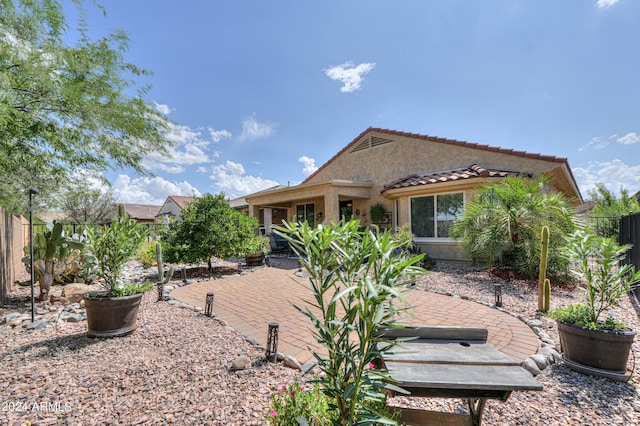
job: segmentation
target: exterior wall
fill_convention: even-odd
[[[470,261],[463,254],[458,243],[454,242],[436,242],[434,243],[420,243],[415,245],[421,248],[423,253],[427,253],[432,258],[436,260],[468,261]]]
[[[320,182],[333,179],[342,179],[373,182],[371,203],[383,202],[391,209],[391,204],[380,194],[385,184],[411,174],[431,173],[467,167],[475,163],[487,168],[528,172],[537,177],[556,168],[561,167],[562,163],[513,155],[492,151],[425,140],[421,140],[410,137],[371,132],[372,135],[393,140],[394,142],[353,152],[349,152],[359,143],[357,141],[304,183]],[[368,132],[364,137],[368,137]]]
[[[168,214],[172,215],[178,220],[180,220],[181,213],[182,209],[171,199],[167,199],[167,200],[164,204],[160,209],[158,213],[158,217],[162,217],[163,215]]]
[[[23,248],[28,245],[28,232],[27,221],[23,217],[14,215],[6,211],[0,206],[0,303],[3,303],[5,298],[12,290],[17,273],[24,270],[24,266],[21,260],[24,255]]]

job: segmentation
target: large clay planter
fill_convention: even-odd
[[[257,253],[246,256],[245,261],[246,259],[246,265],[249,266],[259,266],[263,264],[264,257],[262,253]]]
[[[91,296],[90,293],[86,293],[83,298],[87,316],[88,328],[87,337],[116,337],[123,336],[130,333],[137,328],[137,318],[139,307],[143,294],[140,293],[128,296],[119,297]]]
[[[615,332],[600,330],[592,330],[579,326],[557,322],[560,340],[565,359],[581,365],[623,374],[627,371],[627,362],[636,331],[620,332]]]

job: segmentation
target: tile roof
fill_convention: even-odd
[[[184,209],[186,204],[189,202],[193,201],[194,197],[188,196],[176,196],[172,195],[168,197],[170,198],[182,209]]]
[[[489,169],[483,168],[475,163],[467,168],[455,170],[426,174],[413,174],[396,180],[385,185],[382,192],[389,190],[410,187],[460,180],[482,177],[496,177],[519,176],[525,175],[531,177],[531,175],[527,173],[515,171],[509,171]]]
[[[465,141],[415,133],[398,131],[387,129],[373,127],[369,127],[348,144],[303,181],[303,185],[311,179],[335,159],[348,149],[368,133],[373,132],[381,133],[386,135],[407,137],[452,145],[455,145],[487,151],[500,153],[529,158],[562,163],[568,163],[567,158],[524,151],[511,149]]]
[[[125,210],[129,217],[140,220],[154,220],[159,211],[161,206],[152,205],[134,204],[124,204]]]

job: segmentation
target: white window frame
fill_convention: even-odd
[[[412,223],[412,200],[415,198],[434,197],[434,216],[435,220],[434,227],[434,231],[437,235],[437,197],[450,194],[457,194],[461,193],[463,197],[462,196],[463,209],[461,215],[466,208],[466,191],[454,191],[439,193],[416,195],[408,198],[408,204],[409,222],[410,228]],[[443,242],[455,242],[459,240],[451,237],[420,237],[416,236],[414,241],[420,243]]]

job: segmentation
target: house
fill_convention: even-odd
[[[487,183],[500,181],[508,176],[548,176],[554,189],[563,193],[577,206],[583,201],[567,159],[551,156],[451,139],[370,127],[354,139],[299,185],[272,189],[245,196],[250,213],[257,217],[264,211],[266,233],[270,232],[272,224],[267,220],[268,210],[285,212],[289,221],[307,221],[312,224],[336,220],[343,216],[352,217],[365,225],[371,224],[371,207],[377,205],[384,206],[382,219],[376,219],[378,225],[394,229],[408,223],[415,236],[415,242],[424,248],[434,259],[464,260],[458,242],[448,236],[449,227],[462,211],[476,189]]]
[[[161,206],[154,205],[132,204],[124,204],[125,210],[126,215],[140,223],[154,223],[159,211]]]
[[[185,208],[186,204],[194,200],[194,197],[188,196],[177,196],[173,195],[167,197],[167,198],[156,214],[156,220],[160,220],[163,222],[168,223],[173,220],[180,221],[181,219],[181,211]]]
[[[261,234],[270,233],[272,224],[280,224],[284,221],[288,220],[287,209],[273,208],[259,208],[257,217],[259,222],[259,229]],[[231,207],[240,212],[249,213],[249,204],[245,196],[228,201]],[[265,192],[286,188],[284,185],[278,185],[255,193],[252,195],[258,195]]]

